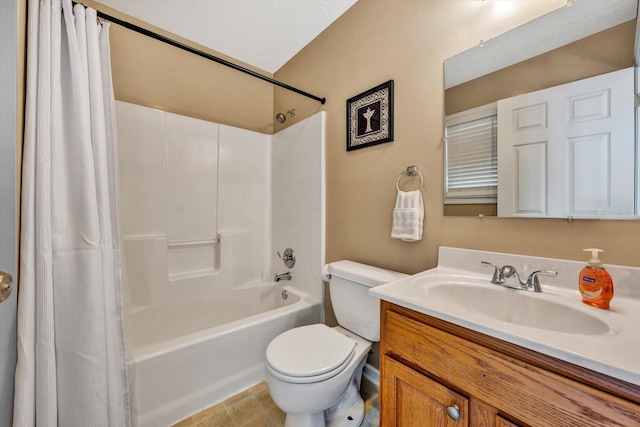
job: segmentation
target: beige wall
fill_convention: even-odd
[[[264,133],[273,133],[273,86],[269,83],[124,28],[116,24],[111,24],[110,29],[111,55],[114,90],[116,99],[180,114]],[[85,0],[84,4],[192,47],[267,76],[272,75],[217,52],[140,21],[90,0]]]
[[[436,265],[439,245],[581,260],[585,259],[583,248],[594,246],[604,248],[603,261],[640,267],[640,221],[619,221],[535,219],[513,219],[443,216],[443,151],[442,146],[444,106],[443,99],[443,60],[532,18],[566,4],[565,0],[542,0],[515,2],[482,2],[471,0],[360,0],[334,24],[275,74],[276,78],[328,99],[325,106],[275,89],[275,111],[296,108],[298,115],[288,125],[322,109],[327,110],[327,261],[347,259],[373,264],[408,273],[414,273]],[[345,149],[345,103],[348,98],[390,79],[395,80],[394,117],[396,141],[347,153]],[[395,182],[398,174],[412,164],[417,164],[425,177],[424,199],[426,207],[424,239],[416,244],[390,239],[391,214],[396,198]],[[500,18],[493,9],[508,4],[522,8],[519,15],[508,19]]]

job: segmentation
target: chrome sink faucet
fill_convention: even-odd
[[[481,264],[494,267],[494,272],[491,281],[492,284],[496,284],[507,287],[532,292],[542,292],[538,277],[541,275],[556,277],[558,273],[550,270],[541,270],[535,271],[530,274],[525,282],[521,280],[520,276],[515,267],[508,265],[501,267],[482,260]],[[517,280],[518,285],[514,287],[506,285],[506,280],[513,277]]]

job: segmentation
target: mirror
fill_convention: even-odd
[[[445,61],[445,116],[466,111],[501,100],[628,68],[634,66],[634,46],[636,35],[637,0],[575,0],[571,6],[563,7],[473,48],[463,52]],[[496,204],[444,204],[444,215],[499,215]],[[605,218],[609,216],[596,213],[577,216],[580,218]],[[525,217],[564,217],[560,216],[530,214]],[[637,185],[630,196],[636,199]],[[632,118],[628,126],[634,126]],[[634,214],[625,218],[636,218]],[[500,170],[500,155],[498,161]]]

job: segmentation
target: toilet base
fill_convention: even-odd
[[[356,427],[360,426],[364,418],[365,413],[364,402],[361,398],[360,401],[350,408],[348,412],[341,414],[332,421],[326,424],[327,427]]]
[[[285,421],[284,427],[325,427],[326,425],[324,414],[322,411],[314,414],[310,414],[306,413],[300,414],[287,413]]]
[[[364,401],[359,393],[356,380],[352,379],[350,384],[345,393],[342,395],[340,400],[333,405],[327,410],[312,414],[308,413],[297,414],[291,413],[287,413],[284,427],[358,427],[362,423],[365,414]]]
[[[354,377],[346,391],[338,402],[328,409],[324,411],[326,423],[326,427],[358,427],[362,423],[365,414],[364,401],[359,392],[359,388],[357,382]]]

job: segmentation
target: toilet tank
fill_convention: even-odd
[[[331,275],[330,282],[330,294],[332,306],[339,325],[372,342],[378,342],[380,338],[380,302],[376,297],[370,296],[368,292],[370,288],[391,282],[406,277],[405,274],[346,260],[329,263],[326,271]]]

